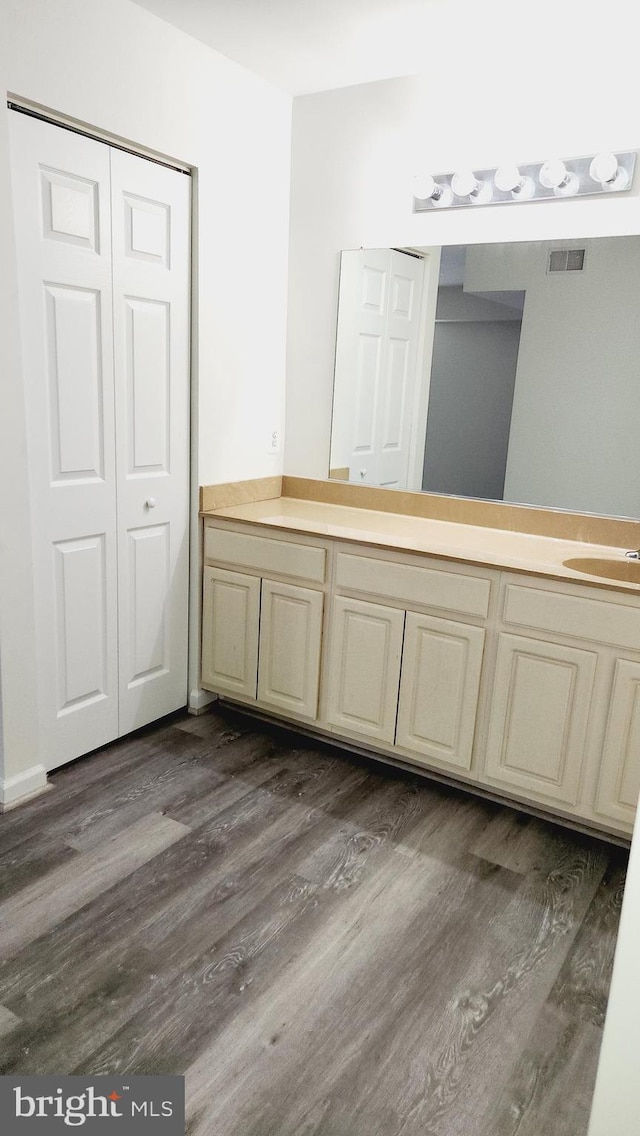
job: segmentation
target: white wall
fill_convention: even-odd
[[[569,0],[561,5],[543,1],[525,10],[521,6],[488,4],[434,6],[434,34],[425,48],[428,73],[298,98],[294,101],[285,472],[322,478],[327,475],[340,249],[416,246],[640,233],[639,183],[626,195],[411,214],[411,176],[422,166],[438,174],[463,166],[491,166],[508,157],[525,162],[556,155],[575,156],[601,149],[632,149],[640,145],[637,105],[637,75],[631,7],[615,0],[604,13]],[[604,70],[612,80],[597,80]]]
[[[282,456],[268,453],[270,430],[283,428],[291,98],[127,0],[0,0],[0,94],[7,92],[197,167],[197,260],[196,305],[199,422],[198,437],[198,476],[202,483],[268,475],[281,472]],[[3,498],[0,597],[0,669],[2,673],[4,776],[10,778],[34,763],[32,678],[34,647],[29,570],[30,546],[24,413],[16,325],[17,298],[8,148],[7,109],[0,105],[0,340],[2,347],[0,410],[0,471]]]

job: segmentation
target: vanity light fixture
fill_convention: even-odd
[[[435,208],[458,208],[474,205],[528,202],[623,191],[631,189],[637,151],[604,152],[564,160],[557,158],[528,164],[505,162],[494,168],[457,169],[454,173],[419,175],[413,180],[413,213],[425,212]]]

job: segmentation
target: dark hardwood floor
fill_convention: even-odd
[[[206,1136],[578,1136],[586,1134],[623,890],[625,851],[409,774],[345,754],[220,708],[198,719],[179,715],[54,773],[54,791],[0,818],[0,1073],[186,1073],[188,1133]]]

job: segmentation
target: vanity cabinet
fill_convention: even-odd
[[[202,682],[205,687],[245,698],[255,699],[257,687],[260,598],[260,578],[205,565],[203,589]]]
[[[271,577],[267,572],[323,585],[325,576],[326,549],[314,544],[309,545],[206,525],[204,543],[202,646],[202,687],[260,705],[275,712],[308,720],[317,718],[324,603],[324,590]]]
[[[577,806],[597,661],[596,652],[552,642],[541,642],[527,637],[501,633],[499,637],[485,764],[487,778],[492,784],[523,792],[538,799],[549,798],[564,805]]]
[[[497,796],[602,830],[627,835],[632,831],[640,785],[640,595],[376,547],[285,532],[215,518],[205,519],[202,651],[202,684],[205,688],[316,730],[327,737],[409,765],[419,766]]]
[[[640,661],[618,658],[615,663],[613,682],[602,753],[602,761],[596,801],[597,812],[630,828],[633,824],[640,791]]]
[[[329,636],[326,720],[332,728],[386,743],[400,757],[454,771],[471,769],[485,637],[484,627],[476,625],[488,615],[492,583],[497,584],[498,574],[436,560],[363,554],[345,546],[336,547],[335,590]]]
[[[402,610],[364,601],[337,596],[334,600],[328,656],[328,687],[326,719],[329,724],[341,730],[363,735],[368,738],[393,744],[395,733],[405,612]]]
[[[493,678],[483,777],[487,784],[523,795],[533,802],[562,809],[589,822],[631,831],[640,787],[640,596],[503,573],[497,655]]]
[[[315,718],[317,714],[323,607],[323,593],[311,589],[263,579],[261,585],[261,603],[257,697],[260,702],[285,712],[298,714],[304,717]]]
[[[396,737],[397,745],[419,757],[468,771],[471,767],[474,735],[478,704],[485,635],[484,629],[409,611],[406,616],[405,632]]]

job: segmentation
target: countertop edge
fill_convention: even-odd
[[[340,543],[346,543],[392,552],[400,552],[428,559],[445,560],[491,570],[510,572],[525,576],[533,576],[628,595],[640,595],[640,584],[595,576],[558,565],[537,562],[517,563],[515,558],[489,552],[463,554],[460,549],[434,549],[416,548],[412,540],[389,539],[388,534],[373,535],[350,531],[343,534],[318,531],[314,524],[289,518],[270,519],[266,517],[245,515],[250,505],[264,507],[268,505],[271,513],[284,500],[290,505],[297,499],[286,497],[257,502],[239,504],[200,512],[200,517],[250,525],[254,527]],[[507,530],[493,530],[482,526],[482,532],[490,539],[490,533],[506,533],[515,540],[535,541],[564,546],[563,557],[619,558],[625,553],[623,549],[552,537],[517,533]],[[461,530],[477,527],[460,523],[386,513],[381,516],[400,518],[413,526],[424,524],[449,525]],[[307,508],[311,504],[332,512],[351,511],[349,506],[300,500],[300,504]],[[371,516],[372,522],[377,514],[376,510],[358,509],[358,514]]]

